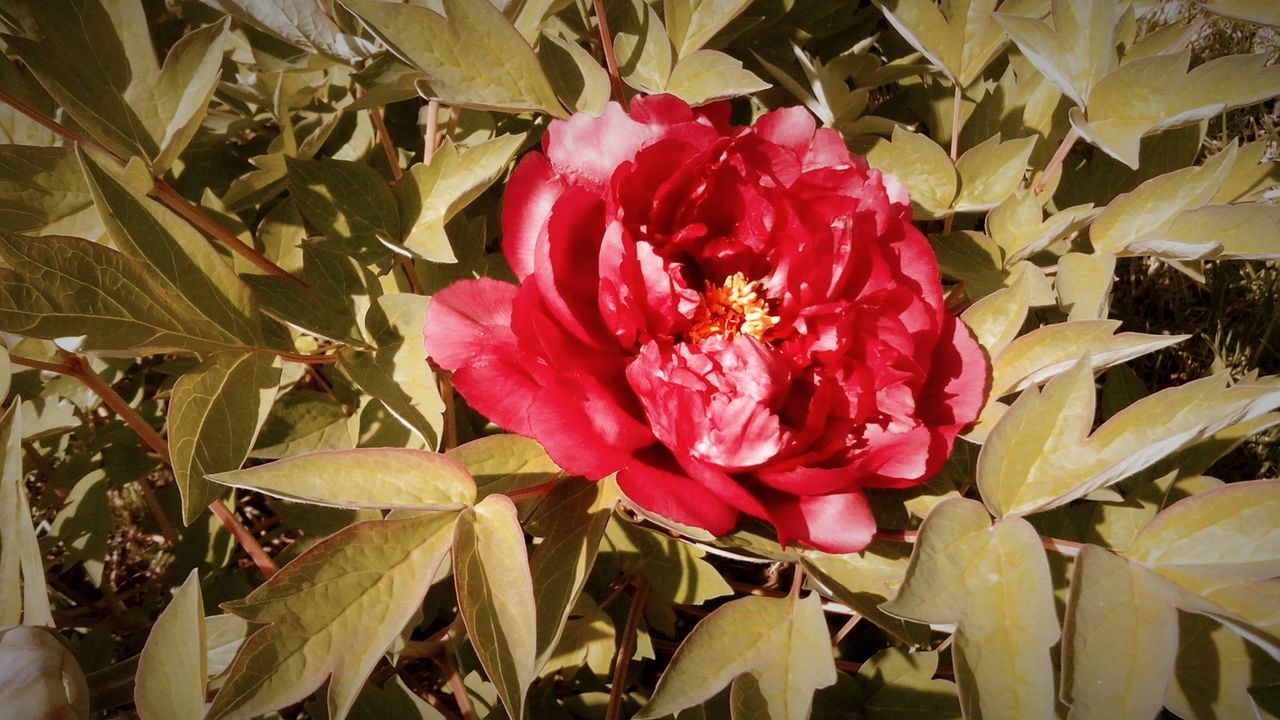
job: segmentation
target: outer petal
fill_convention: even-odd
[[[953,316],[948,314],[943,317],[940,339],[934,349],[930,374],[917,400],[917,413],[922,422],[945,431],[953,438],[967,426],[975,421],[985,403],[990,387],[989,362],[984,351],[967,327]]]
[[[433,296],[426,313],[424,332],[424,347],[428,356],[445,369],[456,370],[472,363],[481,357],[508,355],[518,352],[512,328],[513,308],[518,288],[510,284],[487,278],[457,282]]]
[[[609,179],[618,167],[633,158],[638,150],[650,141],[655,134],[655,129],[630,117],[616,102],[609,102],[599,118],[583,113],[576,113],[566,120],[551,121],[546,134],[546,153],[555,169],[569,177],[576,183],[599,192],[607,187]]]
[[[828,553],[845,553],[862,551],[869,544],[876,530],[875,521],[868,502],[862,492],[852,491],[844,493],[812,496],[794,496],[773,494],[766,501],[770,514],[769,519],[777,530],[780,543],[784,545],[793,542]]]
[[[771,143],[789,148],[801,159],[807,154],[816,129],[816,123],[812,115],[803,108],[797,106],[781,108],[767,113],[758,118],[754,126],[754,133]]]
[[[623,492],[641,507],[683,524],[702,528],[716,535],[728,534],[735,527],[739,512],[727,504],[715,493],[687,477],[659,452],[635,458],[618,475],[618,483]]]
[[[539,238],[545,235],[552,207],[565,189],[565,185],[555,173],[546,157],[536,152],[527,155],[518,163],[507,184],[502,216],[502,248],[507,261],[518,280],[522,281],[535,270],[535,252]]]

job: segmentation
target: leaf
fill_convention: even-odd
[[[1043,20],[1006,13],[997,13],[993,17],[1033,65],[1079,107],[1084,107],[1095,87],[1117,67],[1116,30],[1122,9],[1114,0],[1051,0],[1052,26]]]
[[[15,402],[0,418],[0,522],[0,625],[9,626],[21,624],[54,627],[45,581],[43,559],[33,525],[32,515],[24,485],[21,450],[22,430],[18,408]]]
[[[256,308],[248,289],[216,249],[190,225],[156,202],[138,193],[114,177],[78,148],[77,155],[82,165],[86,180],[109,236],[116,247],[128,257],[155,270],[154,280],[169,292],[178,294],[200,313],[204,321],[223,330],[246,345],[260,344],[263,336]]]
[[[938,652],[906,652],[893,646],[877,653],[861,665],[856,676],[863,696],[862,711],[867,720],[897,720],[903,718],[915,718],[921,720],[958,720],[961,716],[956,686],[953,682],[933,678],[938,666]]]
[[[1036,195],[1029,190],[1024,189],[1011,194],[992,210],[986,221],[986,231],[1005,253],[1004,265],[1008,267],[1041,251],[1060,238],[1082,227],[1096,214],[1091,205],[1080,205],[1064,209],[1046,219]]]
[[[663,0],[662,7],[667,29],[678,59],[690,55],[708,43],[715,35],[748,7],[750,0]]]
[[[929,636],[928,628],[917,623],[908,622],[884,613],[879,606],[895,595],[903,581],[909,561],[909,554],[901,544],[874,540],[868,548],[858,553],[834,555],[807,550],[801,555],[801,561],[806,569],[816,577],[831,595],[896,638],[912,645],[922,645],[928,642]]]
[[[1150,352],[1156,351],[1187,339],[1189,335],[1156,335],[1140,333],[1116,333],[1122,323],[1117,320],[1080,320],[1047,325],[1019,337],[1006,346],[992,361],[992,397],[997,398],[1042,382],[1065,371],[1083,354],[1088,354],[1091,367],[1102,368],[1121,363]]]
[[[1280,665],[1226,627],[1209,618],[1187,613],[1179,613],[1179,649],[1173,681],[1169,686],[1164,705],[1179,717],[1191,720],[1224,720],[1230,718],[1263,718],[1250,695],[1249,688],[1280,681]]]
[[[93,237],[101,233],[101,225],[83,176],[70,148],[50,147],[6,146],[0,157],[0,230],[32,234],[63,234],[86,237]]]
[[[341,404],[335,399],[323,393],[303,390],[291,392],[278,397],[259,434],[257,444],[250,453],[250,457],[261,459],[277,459],[319,450],[349,449],[354,447],[347,416]]]
[[[1086,545],[1075,562],[1063,633],[1063,701],[1071,706],[1070,718],[1091,719],[1155,717],[1159,712],[1172,676],[1178,648],[1178,615],[1161,583],[1140,567],[1135,567],[1098,546]]]
[[[207,643],[198,570],[192,570],[153,625],[139,659],[134,698],[138,714],[142,720],[169,720],[173,718],[199,718],[204,715],[207,672]]]
[[[1087,140],[1129,167],[1137,169],[1139,161],[1139,142],[1143,135],[1208,119],[1230,109],[1263,101],[1280,95],[1280,67],[1267,65],[1267,55],[1231,55],[1208,61],[1188,71],[1190,51],[1138,59],[1121,66],[1098,83],[1089,96],[1087,114],[1073,108],[1070,116],[1073,127]]]
[[[209,475],[210,480],[228,486],[249,489],[288,500],[345,508],[425,510],[447,510],[469,505],[475,498],[474,482],[463,468],[446,456],[426,451],[401,448],[362,448],[349,450],[311,452],[244,469]]]
[[[1188,577],[1201,577],[1219,580],[1257,580],[1280,576],[1280,479],[1231,483],[1181,500],[1160,513],[1140,531],[1125,554],[1129,558],[1175,580]]]
[[[1280,258],[1280,206],[1261,203],[1244,203],[1233,205],[1209,205],[1187,211],[1179,215],[1170,227],[1153,241],[1179,248],[1189,248],[1193,256],[1221,259],[1252,259],[1263,260]]]
[[[429,79],[431,96],[446,104],[504,112],[542,111],[557,117],[566,116],[531,47],[504,16],[486,0],[442,0],[445,16],[426,8],[376,0],[343,0],[343,4],[364,21],[366,27],[404,61],[426,73]]]
[[[401,229],[396,200],[386,181],[375,171],[363,163],[333,159],[313,160],[285,158],[291,195],[299,210],[308,221],[331,239],[377,238],[399,240]]]
[[[535,666],[541,670],[555,650],[571,611],[584,586],[594,564],[615,500],[614,493],[606,492],[606,484],[577,479],[568,479],[556,486],[538,506],[539,515],[545,517],[543,538],[531,554],[529,562],[535,601],[537,650]]]
[[[344,718],[372,668],[418,610],[450,547],[455,514],[440,513],[402,519],[359,522],[316,544],[242,600],[226,603],[224,608],[253,623],[270,623],[245,641],[208,713],[210,720],[252,718],[292,704],[310,695],[328,678],[328,714],[334,720]]]
[[[168,170],[190,142],[204,119],[221,75],[228,23],[224,21],[204,27],[183,36],[171,49],[159,74],[154,92],[154,102],[161,130],[158,142],[159,150],[152,162],[151,173],[158,177]]]
[[[547,483],[559,477],[562,472],[547,455],[544,449],[535,440],[512,434],[500,434],[483,437],[466,443],[446,451],[445,456],[462,465],[474,478],[481,498],[491,494],[513,492]]]
[[[29,238],[0,232],[0,256],[9,267],[0,269],[0,329],[21,335],[49,339],[84,336],[83,350],[123,353],[130,356],[171,351],[215,351],[242,346],[242,342],[211,322],[183,298],[158,285],[150,272],[120,253],[88,240],[55,236]]]
[[[999,289],[974,302],[961,316],[964,324],[971,329],[979,343],[986,350],[989,357],[995,357],[1015,339],[1026,321],[1030,308],[1030,276],[1023,273],[1009,287]]]
[[[1228,177],[1235,162],[1236,150],[1231,146],[1226,150],[1217,154],[1198,167],[1183,168],[1146,181],[1133,190],[1116,198],[1097,216],[1090,228],[1090,239],[1097,252],[1123,253],[1135,244],[1161,236],[1172,226],[1183,212],[1209,203]]]
[[[602,114],[611,94],[610,81],[606,70],[585,50],[575,42],[549,34],[543,34],[538,49],[539,59],[557,96],[570,112],[585,112],[595,115]]]
[[[931,624],[955,627],[956,676],[965,717],[1052,718],[1054,707],[1054,674],[1049,650],[1058,640],[1059,632],[1048,562],[1036,531],[1021,518],[1007,518],[993,525],[980,503],[958,497],[939,504],[922,525],[905,582],[896,598],[881,608],[890,614]]]
[[[712,50],[697,50],[679,60],[671,71],[665,91],[682,99],[692,106],[696,106],[743,95],[747,95],[769,89],[770,85],[743,67],[740,61],[727,54]]]
[[[422,340],[428,298],[410,293],[389,293],[378,298],[374,307],[367,313],[366,326],[378,346],[375,352],[362,352],[348,347],[339,351],[339,365],[365,392],[381,401],[393,415],[431,447],[438,445],[443,427],[445,409],[433,371],[428,363]]]
[[[305,289],[282,277],[247,275],[242,278],[249,286],[267,314],[300,330],[345,344],[356,349],[370,349],[365,337],[363,318],[376,297],[381,294],[381,286],[376,276],[358,260],[345,253],[313,243],[302,246],[303,266],[299,275],[306,285]]]
[[[636,720],[655,719],[693,706],[709,699],[739,676],[750,673],[757,682],[759,694],[766,702],[770,717],[780,720],[802,720],[808,715],[814,690],[835,683],[836,676],[827,627],[817,594],[812,593],[802,599],[788,598],[746,597],[722,605],[697,624],[677,650],[647,704],[634,716]]]
[[[244,463],[274,400],[281,373],[279,361],[272,356],[259,353],[226,352],[213,355],[193,370],[180,377],[174,386],[169,406],[168,438],[175,480],[181,491],[184,524],[191,524],[215,495],[204,480],[208,475],[237,469]]]
[[[322,7],[312,0],[201,0],[207,4],[249,25],[281,39],[301,49],[349,64],[355,64],[368,58],[374,52],[371,44],[360,38],[340,31],[334,21],[325,15]]]
[[[877,0],[876,4],[896,30],[915,48],[947,74],[953,83],[965,88],[970,86],[1006,44],[1006,37],[1000,26],[991,22],[992,13],[996,8],[997,0],[965,0],[944,5],[941,9],[926,0]]]
[[[524,702],[529,685],[536,676],[537,632],[533,589],[524,536],[514,504],[504,496],[493,495],[461,513],[455,530],[453,564],[458,603],[473,647],[510,717],[519,720],[524,717]]]
[[[1070,252],[1060,256],[1055,283],[1060,308],[1068,312],[1068,321],[1094,320],[1106,318],[1117,258],[1110,253],[1092,254]]]
[[[445,231],[445,223],[479,196],[500,176],[524,142],[526,135],[503,135],[476,145],[459,149],[447,140],[433,155],[430,165],[414,164],[396,187],[395,196],[404,225],[404,247],[425,259],[435,262],[457,262]]]
[[[606,12],[608,26],[614,35],[613,42],[618,69],[624,81],[642,92],[654,94],[664,92],[673,68],[674,54],[671,41],[659,16],[644,0],[619,0],[608,5]]]
[[[969,212],[989,210],[1014,193],[1022,182],[1027,169],[1027,164],[1036,142],[1035,136],[1000,143],[998,136],[991,138],[968,150],[956,161],[955,170],[959,178],[959,191],[952,204],[956,212]]]
[[[1083,361],[1049,382],[1039,394],[1033,388],[1024,391],[991,431],[978,457],[977,483],[985,503],[998,516],[1023,515],[1063,505],[1138,472],[1173,453],[1230,426],[1256,418],[1280,405],[1280,386],[1272,378],[1226,387],[1225,376],[1210,377],[1165,390],[1132,403],[1088,435],[1095,414],[1092,373]]]
[[[908,187],[913,206],[921,219],[934,219],[947,215],[958,190],[958,178],[946,150],[924,135],[907,131],[896,125],[890,142],[879,142],[871,148],[865,157],[872,166],[895,177]]]
[[[1215,14],[1235,19],[1242,20],[1262,25],[1280,26],[1280,9],[1267,0],[1214,0],[1214,2],[1205,4],[1204,9]]]

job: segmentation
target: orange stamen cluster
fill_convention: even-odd
[[[770,315],[767,301],[759,291],[759,283],[755,281],[748,282],[742,272],[738,272],[726,278],[720,287],[708,282],[700,303],[695,313],[688,337],[693,343],[714,337],[731,339],[740,334],[750,335],[763,340],[766,333],[778,322],[779,318]]]

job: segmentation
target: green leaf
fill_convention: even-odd
[[[866,155],[868,162],[882,171],[893,175],[907,186],[919,219],[935,219],[948,214],[958,189],[957,175],[946,150],[925,135],[911,132],[896,125],[890,142],[881,141],[874,145]]]
[[[1267,55],[1232,55],[1211,60],[1188,71],[1190,50],[1174,54],[1137,59],[1123,65],[1096,84],[1088,98],[1088,113],[1073,108],[1070,116],[1072,124],[1084,138],[1131,168],[1138,168],[1139,142],[1144,135],[1212,118],[1229,109],[1260,102],[1280,95],[1280,67],[1267,65]]]
[[[525,135],[503,135],[476,145],[459,149],[448,140],[433,155],[430,165],[414,164],[396,187],[395,196],[404,225],[404,247],[425,259],[435,262],[457,262],[445,231],[445,225],[450,219],[487,189],[503,172],[525,140]]]
[[[446,452],[445,456],[460,464],[473,476],[478,487],[479,497],[497,493],[509,493],[551,482],[559,477],[562,472],[547,455],[544,449],[535,440],[512,434],[500,434],[483,437],[463,444]]]
[[[992,360],[992,396],[997,398],[1042,382],[1067,370],[1083,353],[1088,355],[1091,366],[1098,369],[1125,362],[1141,355],[1159,350],[1187,339],[1189,335],[1156,335],[1140,333],[1116,333],[1122,323],[1117,320],[1080,320],[1047,325],[1015,339]]]
[[[1126,553],[1127,557],[1175,580],[1189,576],[1238,581],[1272,578],[1280,574],[1280,479],[1231,483],[1181,500],[1159,514],[1141,530]]]
[[[101,233],[101,224],[79,166],[71,149],[64,147],[42,147],[8,146],[0,157],[0,230],[33,234],[58,234],[91,237]]]
[[[328,680],[328,714],[334,720],[340,720],[346,715],[374,665],[417,612],[448,551],[456,516],[451,512],[400,519],[363,522],[348,527],[310,548],[244,599],[225,604],[225,608],[250,622],[270,624],[253,634],[241,648],[207,716],[212,720],[252,718],[303,700]]]
[[[453,556],[455,582],[459,607],[473,647],[510,717],[519,720],[525,716],[524,703],[528,687],[536,675],[537,632],[533,587],[524,536],[514,504],[503,495],[493,495],[461,513],[455,532]]]
[[[1219,720],[1263,717],[1250,694],[1250,688],[1280,681],[1280,664],[1224,626],[1206,617],[1181,612],[1179,616],[1179,650],[1172,682],[1165,697],[1165,706],[1178,717],[1190,720]]]
[[[309,242],[302,247],[303,266],[299,275],[307,285],[304,289],[283,277],[248,275],[243,277],[267,314],[300,330],[359,349],[370,348],[365,336],[363,318],[376,297],[381,294],[381,286],[376,275],[350,254]]]
[[[620,0],[607,5],[607,24],[614,35],[613,42],[619,72],[628,84],[645,93],[660,93],[664,91],[672,72],[674,53],[671,41],[663,24],[656,11],[643,0]]]
[[[249,457],[261,459],[277,459],[319,450],[349,449],[354,447],[347,416],[341,403],[324,393],[302,390],[279,396],[259,434],[257,443]]]
[[[1134,567],[1109,551],[1087,544],[1075,561],[1063,632],[1063,701],[1071,706],[1071,718],[1091,719],[1155,717],[1159,712],[1172,675],[1178,650],[1178,615],[1161,583],[1141,567]]]
[[[678,59],[684,58],[706,45],[715,35],[748,7],[750,0],[663,0],[662,7],[666,26]]]
[[[768,90],[771,86],[743,67],[740,61],[727,54],[712,50],[698,50],[679,60],[671,72],[665,91],[682,99],[694,106]]]
[[[1171,246],[1186,255],[1169,255],[1176,259],[1180,257],[1211,257],[1215,259],[1250,259],[1263,260],[1280,258],[1280,206],[1261,203],[1244,203],[1233,205],[1209,205],[1183,212],[1163,234],[1153,239],[1158,248]],[[1157,248],[1152,255],[1163,256]]]
[[[208,479],[228,486],[249,489],[288,500],[345,508],[428,510],[454,509],[471,504],[475,497],[474,482],[463,468],[446,456],[426,451],[401,448],[361,448],[349,450],[315,452],[288,457],[268,464],[210,475]]]
[[[1094,320],[1106,318],[1117,257],[1108,253],[1090,254],[1070,252],[1060,256],[1055,283],[1059,307],[1068,313],[1068,321]]]
[[[23,480],[21,441],[22,433],[20,414],[15,402],[0,418],[0,626],[31,625],[54,626],[45,583],[43,559],[36,536]]]
[[[319,4],[310,0],[201,0],[206,4],[219,10],[238,20],[281,39],[298,48],[349,64],[365,61],[373,52],[371,44],[360,38],[340,31],[334,21],[327,16]]]
[[[155,176],[163,175],[182,153],[194,136],[204,119],[221,75],[228,23],[224,22],[204,27],[183,36],[171,49],[157,78],[152,99],[157,126],[162,131],[158,139],[158,152],[152,161],[151,173]]]
[[[978,78],[986,67],[1006,45],[1006,37],[999,25],[991,22],[992,13],[996,8],[997,0],[963,0],[945,4],[940,8],[925,0],[877,0],[876,4],[904,39],[947,74],[954,84],[967,88]]]
[[[923,625],[902,620],[883,612],[879,606],[894,596],[902,583],[909,563],[909,552],[903,544],[872,540],[872,544],[859,553],[832,555],[810,550],[803,551],[801,561],[806,569],[816,577],[832,596],[898,639],[912,645],[923,645],[929,641],[929,629]]]
[[[410,293],[389,293],[378,298],[366,317],[366,328],[377,345],[376,352],[364,352],[348,347],[339,351],[339,366],[369,395],[380,400],[393,415],[431,447],[438,445],[443,427],[445,409],[433,371],[427,361],[422,339],[428,298]]]
[[[364,21],[368,29],[404,61],[426,73],[429,79],[431,96],[451,105],[504,112],[541,111],[560,118],[566,116],[531,47],[505,17],[486,0],[442,0],[444,16],[427,8],[376,0],[343,0],[343,4]]]
[[[369,166],[359,162],[329,159],[309,160],[285,158],[291,195],[304,218],[333,240],[348,240],[352,238],[381,238],[394,241],[400,238],[401,225],[395,197],[385,180]]]
[[[1019,275],[1009,287],[1000,289],[980,299],[963,312],[961,318],[974,334],[980,345],[985,348],[989,357],[995,357],[1016,338],[1026,321],[1030,308],[1030,276],[1024,273]]]
[[[207,642],[198,570],[192,570],[153,625],[139,659],[134,698],[138,714],[142,720],[169,720],[175,718],[199,718],[204,715],[207,676]]]
[[[1123,253],[1136,245],[1140,247],[1144,242],[1159,238],[1169,230],[1184,211],[1204,206],[1209,203],[1228,178],[1235,161],[1236,152],[1233,145],[1207,160],[1202,166],[1179,169],[1146,181],[1132,191],[1115,198],[1097,217],[1090,227],[1090,239],[1097,252]]]
[[[279,361],[272,356],[259,353],[226,352],[213,355],[193,370],[180,377],[174,386],[169,405],[168,437],[175,479],[181,491],[184,523],[191,524],[214,495],[204,478],[208,475],[238,469],[244,462],[272,405],[281,373]]]
[[[0,232],[0,256],[9,267],[0,269],[0,329],[25,336],[49,339],[85,336],[82,348],[86,350],[122,353],[129,356],[176,351],[206,352],[241,347],[243,342],[206,317],[187,300],[160,284],[154,273],[120,253],[99,244],[78,238],[51,236],[32,238]]]
[[[1268,0],[1214,0],[1214,2],[1205,4],[1203,9],[1218,15],[1263,25],[1280,26],[1280,9]]]
[[[959,191],[953,202],[953,209],[958,212],[984,211],[993,208],[1015,192],[1023,180],[1031,153],[1037,140],[1034,136],[1000,143],[998,135],[993,137],[966,151],[956,162],[955,171],[959,178]]]
[[[904,718],[920,720],[958,720],[961,716],[956,683],[934,677],[938,663],[938,652],[909,652],[891,646],[877,653],[862,664],[858,671],[859,689],[863,697],[862,714],[869,720],[898,720]]]
[[[1095,86],[1118,66],[1116,29],[1123,8],[1114,0],[1051,0],[1052,26],[1043,20],[1006,13],[996,13],[994,18],[1033,65],[1079,107],[1084,107]]]
[[[940,503],[923,523],[904,584],[896,598],[881,608],[895,616],[955,628],[956,675],[966,718],[1052,718],[1054,710],[1054,672],[1049,650],[1058,640],[1059,632],[1048,562],[1036,531],[1021,518],[1007,518],[993,525],[981,504],[960,497]]]
[[[598,116],[603,112],[611,93],[610,82],[607,72],[592,55],[575,42],[549,34],[543,34],[538,49],[539,60],[547,72],[548,78],[557,95],[570,112],[586,112]]]
[[[198,231],[157,202],[138,193],[114,177],[81,150],[77,149],[87,182],[110,238],[116,247],[132,259],[156,270],[155,282],[162,283],[166,291],[180,295],[199,311],[204,321],[223,330],[246,345],[260,344],[262,340],[261,324],[250,292],[223,257]]]
[[[787,598],[745,597],[722,605],[696,625],[677,650],[648,703],[634,716],[636,720],[655,719],[693,706],[709,699],[739,676],[750,673],[757,682],[759,694],[766,702],[769,716],[780,720],[802,720],[808,715],[814,690],[835,683],[836,677],[827,626],[817,594],[812,593],[802,599]]]
[[[1006,268],[1043,250],[1053,242],[1085,225],[1095,215],[1092,205],[1079,205],[1065,209],[1047,218],[1043,218],[1043,211],[1035,194],[1029,190],[1020,190],[1010,195],[992,210],[986,221],[986,231],[1004,252]]]

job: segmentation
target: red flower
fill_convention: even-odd
[[[962,428],[974,420],[984,401],[989,367],[969,332],[943,309],[936,261],[926,240],[911,224],[903,186],[851,155],[837,133],[819,128],[801,108],[782,109],[763,116],[751,127],[730,126],[726,104],[693,110],[670,95],[635,99],[629,115],[611,103],[600,118],[581,114],[550,124],[540,152],[524,156],[510,177],[504,209],[503,247],[520,286],[484,279],[459,282],[436,296],[427,313],[426,348],[471,406],[510,431],[535,438],[564,470],[596,479],[617,471],[620,487],[638,505],[674,520],[724,535],[744,512],[774,524],[780,538],[834,553],[861,550],[876,528],[862,489],[916,486],[940,468]]]

